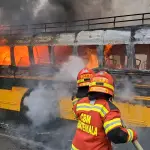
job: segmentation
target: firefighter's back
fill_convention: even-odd
[[[78,119],[77,129],[73,141],[72,149],[74,150],[78,149],[79,150],[111,150],[111,143],[108,139],[106,135],[103,127],[103,123],[102,118],[107,112],[104,111],[108,110],[104,107],[107,106],[107,101],[103,99],[99,100],[96,100],[92,105],[92,101],[89,100],[87,96],[86,98],[81,99],[76,105],[74,108]]]

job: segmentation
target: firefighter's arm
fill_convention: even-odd
[[[77,106],[77,102],[75,105],[74,103],[72,110],[74,114],[76,121],[78,118],[78,114],[76,110]]]
[[[71,98],[73,106],[74,105],[80,100],[80,99],[76,97],[76,95],[77,94],[73,93]]]
[[[81,99],[77,98],[73,98],[75,99],[72,99],[72,103],[73,105],[77,104],[77,102]]]
[[[118,109],[114,107],[112,110],[111,108],[105,117],[104,120],[104,125],[103,125],[108,138],[114,143],[116,144],[120,143],[124,143],[133,141],[137,139],[137,135],[135,131],[131,129],[127,129],[124,127],[123,126],[121,119],[121,115],[119,110]]]

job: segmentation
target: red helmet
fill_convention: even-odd
[[[95,75],[93,74],[95,74],[93,70],[86,68],[84,68],[78,73],[77,80],[78,87],[89,86],[91,78]]]
[[[114,82],[113,78],[110,74],[105,71],[101,71],[97,73],[96,73],[94,77],[91,78],[91,82],[89,86],[89,92],[99,92],[111,95],[112,96],[114,96]]]

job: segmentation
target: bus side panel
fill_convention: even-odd
[[[20,87],[12,87],[12,90],[10,90],[0,89],[0,108],[3,109],[15,111],[20,111],[20,106],[22,98],[24,95],[28,90],[28,88]]]
[[[66,97],[62,98],[61,99],[59,103],[60,111],[60,118],[71,120],[75,120],[75,118],[74,114],[72,110],[73,105],[72,104],[71,97],[67,97],[65,98]]]
[[[150,108],[142,105],[135,105],[127,103],[118,102],[114,102],[115,105],[119,108],[121,112],[122,118],[127,124],[132,125],[143,127],[150,127],[150,117],[149,119],[148,114],[150,114]]]

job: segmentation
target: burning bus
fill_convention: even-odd
[[[134,14],[133,17],[136,16],[141,17],[139,20],[133,19],[131,24],[127,14],[127,16],[118,16],[107,18],[101,18],[77,21],[69,24],[65,23],[55,23],[39,24],[28,26],[10,26],[1,31],[0,62],[0,83],[0,110],[6,112],[16,112],[16,114],[20,114],[24,113],[25,109],[23,102],[26,96],[30,95],[31,91],[36,87],[39,82],[42,82],[50,86],[54,78],[54,73],[57,73],[60,68],[60,65],[68,60],[69,56],[74,55],[80,57],[83,61],[85,66],[99,72],[100,69],[106,69],[115,77],[116,83],[116,88],[114,102],[121,110],[124,119],[127,123],[142,127],[150,127],[150,120],[146,114],[150,113],[150,81],[149,77],[150,73],[150,48],[149,35],[150,31],[148,26],[143,27],[144,21],[142,16],[147,14]],[[71,97],[62,97],[59,102],[60,118],[71,120],[75,120],[72,112],[72,104]],[[44,75],[38,70],[45,70],[49,69],[49,74]],[[110,21],[106,19],[114,19],[114,21]],[[84,24],[84,26],[82,22],[88,22]],[[66,84],[70,84],[66,80]],[[121,20],[116,20],[117,17]]]

